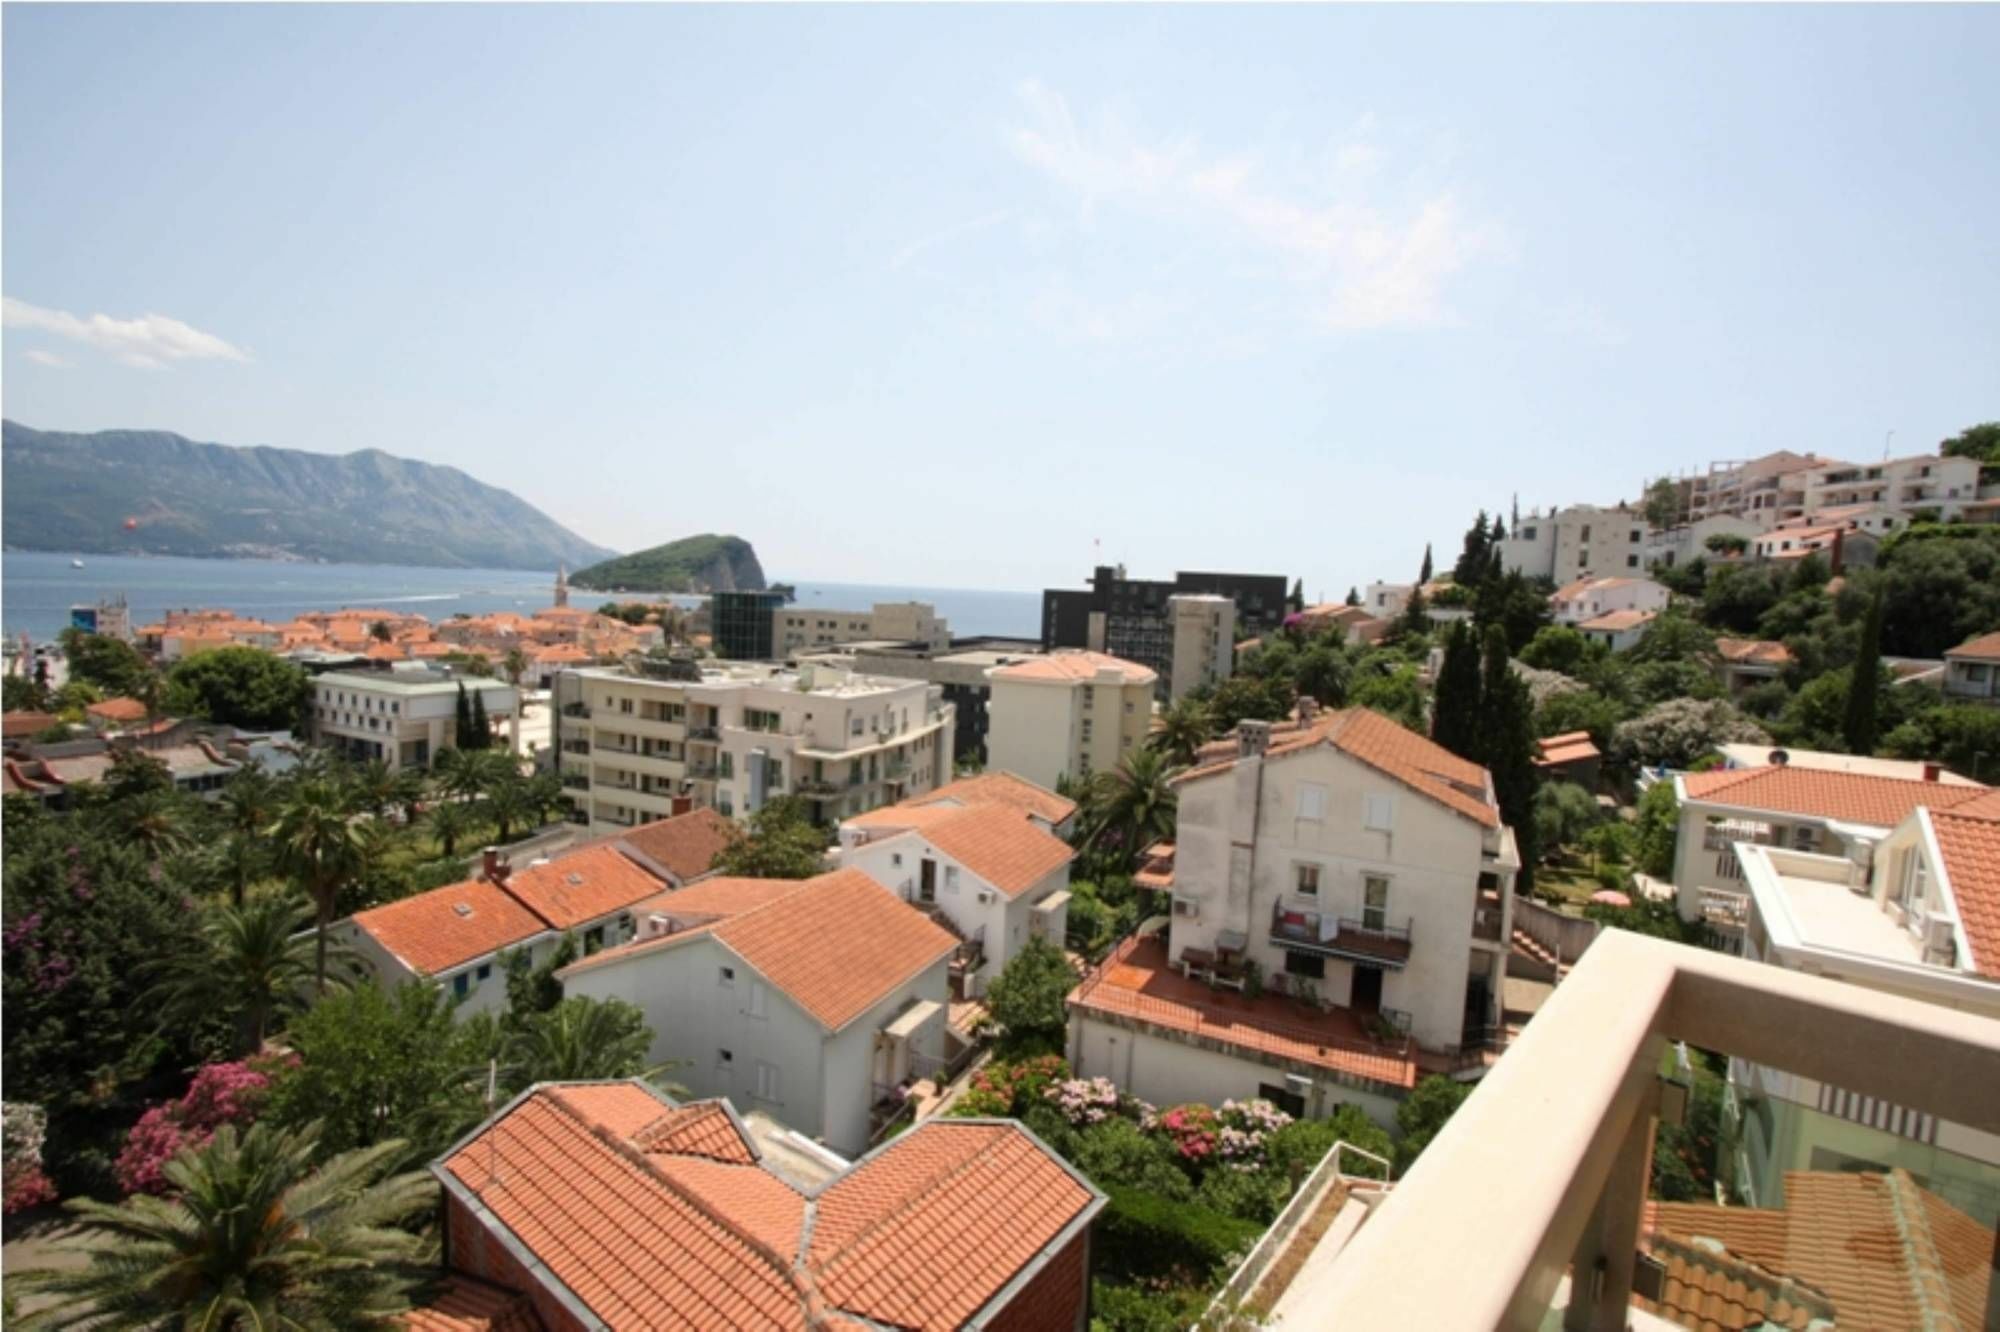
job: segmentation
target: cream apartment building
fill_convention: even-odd
[[[953,709],[937,686],[803,665],[796,670],[757,664],[730,663],[687,673],[693,678],[662,678],[609,668],[567,671],[558,679],[559,771],[580,819],[592,826],[626,827],[695,806],[743,820],[776,795],[797,795],[824,824],[933,789],[953,776]]]
[[[1151,729],[1156,672],[1144,666],[1090,650],[1059,650],[1048,655],[991,670],[992,693],[989,704],[988,765],[1053,790],[1064,777],[1077,781],[1114,769],[1123,757],[1144,742]]]
[[[806,607],[792,603],[772,611],[773,627],[772,640],[774,655],[787,660],[797,654],[855,642],[916,643],[935,653],[949,649],[951,637],[947,621],[937,616],[933,606],[921,602],[877,603],[868,611],[847,611]]]
[[[1172,644],[1168,700],[1177,701],[1195,689],[1211,686],[1230,677],[1233,671],[1236,607],[1232,598],[1215,595],[1182,593],[1167,598],[1167,614],[1171,626]]]
[[[380,759],[393,770],[429,767],[443,750],[456,747],[456,707],[460,690],[481,697],[487,717],[497,726],[511,722],[518,710],[518,691],[500,680],[477,677],[459,677],[432,670],[330,672],[313,678],[309,725],[312,740],[358,760]]]
[[[1947,522],[1978,497],[1979,465],[1975,459],[1918,455],[1872,463],[1856,463],[1782,451],[1744,462],[1717,462],[1690,483],[1689,506],[1693,519],[1725,514],[1748,520],[1763,530],[1788,523],[1834,521],[1833,511],[1871,512],[1906,521],[1917,509],[1933,509]]]

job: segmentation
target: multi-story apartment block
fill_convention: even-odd
[[[958,782],[929,795],[842,821],[835,860],[841,867],[859,869],[896,896],[932,916],[962,941],[950,967],[957,995],[976,998],[1030,940],[1039,937],[1062,947],[1066,934],[1069,870],[1075,852],[1053,831],[1052,815],[1067,819],[1075,804],[1010,774],[987,774]]]
[[[1230,598],[1212,594],[1180,593],[1169,598],[1167,604],[1172,630],[1168,688],[1169,700],[1178,700],[1195,689],[1212,686],[1233,674],[1236,607]]]
[[[517,691],[503,681],[482,677],[460,677],[420,668],[371,671],[333,671],[313,679],[308,733],[314,741],[359,760],[380,759],[393,770],[429,767],[442,750],[456,746],[455,720],[459,691],[480,696],[488,719],[497,724],[512,722],[518,707]]]
[[[2000,631],[1976,637],[1945,653],[1944,692],[1953,699],[2000,704]]]
[[[987,764],[1053,790],[1064,777],[1079,781],[1112,769],[1150,734],[1156,673],[1145,666],[1095,651],[1066,650],[991,670],[991,727],[988,738]]]
[[[1646,568],[1647,523],[1641,513],[1622,504],[1610,507],[1585,504],[1523,515],[1497,546],[1505,569],[1531,577],[1546,577],[1560,584],[1580,579],[1631,575]]]
[[[834,651],[803,656],[798,660],[866,674],[923,680],[940,687],[955,713],[955,751],[961,760],[986,754],[991,690],[988,672],[997,667],[1014,664],[1043,655],[1037,642],[993,637],[962,639],[939,651],[914,642],[860,642]]]
[[[1161,1103],[1267,1095],[1304,1114],[1326,1114],[1340,1101],[1354,1101],[1385,1124],[1416,1079],[1421,1059],[1448,1069],[1465,1053],[1473,1069],[1499,1024],[1510,934],[1512,883],[1520,864],[1512,832],[1502,823],[1487,772],[1378,714],[1359,708],[1319,715],[1308,705],[1297,720],[1278,725],[1251,721],[1199,754],[1194,767],[1176,779],[1179,805],[1176,845],[1155,851],[1144,882],[1171,894],[1168,932],[1134,944],[1072,995],[1071,1059],[1082,1076],[1107,1075],[1136,1095]],[[1209,985],[1243,991],[1218,1013]]]
[[[1749,892],[1745,957],[1990,1017],[2000,1017],[2000,791],[1933,785],[1932,790],[1953,793],[1941,805],[1918,804],[1878,838],[1854,836],[1832,854],[1746,841],[1733,844]],[[1989,1227],[2000,1221],[2000,1136],[1855,1093],[1837,1085],[1739,1058],[1730,1066],[1736,1110],[1732,1139],[1735,1184],[1756,1207],[1783,1207],[1793,1171],[1905,1170],[1924,1182],[1925,1187]],[[1830,797],[1844,791],[1864,795],[1854,778],[1828,775],[1821,782]]]
[[[1923,454],[1873,463],[1853,463],[1781,451],[1746,462],[1712,462],[1706,474],[1691,479],[1689,509],[1692,520],[1720,514],[1745,518],[1762,530],[1786,524],[1834,522],[1833,511],[1845,511],[1839,520],[1861,512],[1906,521],[1918,511],[1927,510],[1948,521],[1979,496],[1979,462],[1975,459]]]
[[[938,688],[924,683],[802,666],[794,671],[767,664],[733,664],[696,669],[691,664],[659,677],[621,669],[593,668],[565,672],[556,680],[558,766],[579,820],[593,826],[627,826],[673,812],[676,797],[734,818],[746,818],[775,795],[796,795],[807,801],[817,821],[828,822],[934,788],[953,775],[954,712]]]
[[[786,605],[773,611],[773,646],[776,657],[790,659],[807,652],[858,642],[913,645],[934,653],[947,650],[952,642],[947,621],[938,617],[933,606],[920,602],[876,603],[869,612],[845,611]]]
[[[717,877],[647,903],[638,939],[583,959],[558,972],[565,995],[622,1000],[641,1009],[655,1038],[649,1061],[685,1060],[675,1077],[701,1096],[725,1097],[744,1110],[758,1110],[846,1155],[869,1147],[880,1108],[896,1103],[898,1090],[937,1073],[945,1062],[949,997],[947,965],[960,942],[924,913],[894,897],[863,873],[844,869],[803,881]]]
[[[1175,677],[1176,619],[1169,600],[1178,595],[1208,595],[1228,598],[1235,606],[1235,624],[1254,637],[1280,628],[1287,612],[1288,581],[1282,576],[1180,571],[1172,582],[1127,578],[1123,566],[1099,566],[1093,571],[1090,590],[1049,589],[1044,591],[1042,639],[1043,649],[1080,648],[1106,653],[1152,668],[1162,691],[1169,690]],[[1203,654],[1205,665],[1188,674],[1193,679],[1205,668],[1227,675],[1234,663],[1207,656],[1205,642],[1198,637],[1188,645]]]
[[[416,1328],[568,1332],[611,1328],[753,1328],[784,1332],[852,1328],[1082,1331],[1090,1308],[1090,1228],[1107,1198],[1018,1122],[968,1119],[928,1120],[855,1163],[772,1133],[719,1099],[679,1103],[637,1081],[539,1084],[505,1106],[431,1166],[442,1188],[445,1273],[404,1321]]]

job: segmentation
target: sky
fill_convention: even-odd
[[[773,577],[944,587],[1080,586],[1100,560],[1149,578],[1213,568],[1301,576],[1312,598],[1415,573],[1427,541],[1447,565],[1475,511],[1636,497],[1645,478],[1784,448],[1858,459],[1924,451],[2000,406],[2000,7],[946,7],[10,6],[5,8],[0,367],[8,418],[47,429],[162,428],[203,440],[341,452],[370,447],[459,468],[515,492],[590,539],[626,550],[708,530],[748,537]]]

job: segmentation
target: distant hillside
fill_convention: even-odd
[[[552,569],[560,563],[589,564],[613,553],[572,533],[511,493],[479,482],[457,469],[397,458],[374,448],[339,456],[268,447],[240,447],[194,442],[175,434],[155,431],[47,432],[6,421],[0,439],[0,459],[4,459],[4,512],[0,512],[0,537],[10,549],[518,569]]]
[[[764,573],[750,544],[738,537],[706,534],[679,540],[639,552],[610,559],[577,572],[570,580],[574,587],[604,591],[667,592],[705,592],[765,589]]]

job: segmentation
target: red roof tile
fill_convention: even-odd
[[[0,738],[11,739],[23,739],[31,737],[56,726],[60,723],[60,718],[52,714],[30,711],[11,711],[0,715]]]
[[[1884,828],[1893,827],[1920,805],[1936,810],[1948,809],[1985,794],[1988,788],[1850,773],[1797,766],[1770,766],[1686,774],[1680,778],[1689,799],[1737,808],[1829,819]]]
[[[533,912],[495,885],[481,880],[468,880],[355,914],[352,921],[411,970],[434,976],[544,932],[549,927]]]
[[[719,853],[738,835],[734,824],[712,809],[702,808],[637,826],[627,832],[619,839],[683,883],[710,872]]]
[[[995,669],[988,674],[994,680],[1060,683],[1093,683],[1101,671],[1116,672],[1127,683],[1151,683],[1157,679],[1156,673],[1143,665],[1100,652],[1078,649],[1058,651]]]
[[[128,697],[117,697],[86,705],[87,716],[101,720],[120,722],[143,720],[148,714],[147,706],[139,700]]]
[[[754,1147],[744,1136],[737,1122],[721,1101],[709,1100],[680,1106],[660,1115],[632,1136],[635,1143],[648,1152],[694,1155],[732,1164],[752,1164],[758,1159]]]
[[[958,779],[904,803],[915,806],[949,803],[965,805],[1002,804],[1020,808],[1052,824],[1060,824],[1076,813],[1077,806],[1075,802],[1010,772],[996,770]]]
[[[456,1273],[441,1283],[424,1301],[397,1320],[408,1332],[539,1332],[542,1326],[529,1301],[522,1295]]]
[[[2000,818],[1979,818],[1932,810],[1931,819],[1958,915],[1972,953],[1969,963],[1976,973],[2000,980]]]
[[[961,810],[922,829],[921,836],[1007,896],[1017,896],[1070,863],[1075,853],[1070,846],[1028,819],[1020,809],[1003,805],[983,805]]]
[[[1945,656],[1949,659],[1988,661],[2000,661],[2000,630],[1978,636],[1946,652]]]
[[[558,974],[563,976],[680,944],[709,930],[721,921],[758,909],[802,891],[809,881],[718,877],[642,900],[631,907],[636,920],[651,914],[665,914],[681,926],[674,934],[639,938],[625,944],[603,950],[575,962]]]
[[[612,845],[601,844],[570,851],[546,862],[514,869],[500,886],[556,929],[567,929],[616,912],[659,892],[663,883]]]

